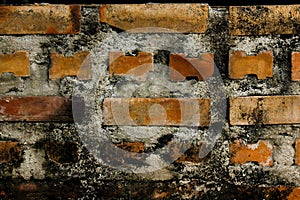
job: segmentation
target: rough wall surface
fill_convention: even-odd
[[[254,6],[214,7],[204,4],[149,4],[141,5],[71,5],[0,6],[0,199],[300,199],[300,86],[299,81],[300,45],[300,6]],[[214,116],[224,112],[221,129],[213,142]],[[225,93],[225,106],[214,109],[214,100],[218,99],[218,85]],[[102,141],[109,138],[109,143]]]

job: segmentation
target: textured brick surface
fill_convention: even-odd
[[[160,28],[169,29],[172,31],[188,33],[203,33],[207,30],[208,10],[208,5],[198,4],[133,4],[129,5],[125,4],[115,4],[113,5],[105,5],[100,8],[100,21],[110,24],[112,26],[125,30],[129,30],[139,28],[141,28],[134,31],[137,32],[170,32],[167,30],[157,29],[156,27]],[[147,27],[154,27],[154,29],[147,29]]]
[[[74,34],[80,32],[80,6],[56,5],[49,5],[45,6],[0,6],[0,34]]]
[[[299,13],[300,9],[299,5],[279,6],[238,6],[230,7],[229,10],[230,15],[229,19],[230,23],[230,35],[255,35],[278,34],[294,34],[299,33],[300,16]]]
[[[121,75],[125,76],[126,75],[133,76],[139,79],[140,80],[145,80],[148,72],[153,70],[153,55],[152,53],[144,52],[140,52],[135,56],[127,56],[122,52],[110,52],[110,74],[113,75]]]
[[[34,96],[30,97],[0,97],[0,121],[60,121],[69,122],[73,121],[72,118],[72,103],[68,98],[52,96]]]
[[[188,99],[156,98],[105,98],[103,105],[103,109],[104,125],[155,125],[162,126],[166,125],[171,126],[208,126],[210,122],[210,99]]]
[[[200,58],[186,58],[185,55],[181,54],[171,54],[170,57],[170,76],[171,80],[176,81],[182,81],[187,77],[197,77],[198,80],[205,80],[213,75],[214,71],[214,62],[213,58],[214,58],[213,54],[203,54],[198,57]]]
[[[0,163],[8,163],[17,162],[21,160],[22,158],[22,154],[20,146],[18,142],[4,141],[0,141]]]
[[[25,77],[30,76],[30,65],[29,52],[27,51],[18,51],[13,54],[0,54],[0,75],[5,72],[9,72],[14,73],[15,76],[23,76]]]
[[[300,140],[298,139],[297,138],[295,145],[295,163],[296,165],[300,165]]]
[[[77,161],[78,157],[77,149],[78,150],[76,143],[72,142],[65,142],[51,141],[47,141],[44,145],[45,151],[46,153],[48,158],[53,161],[62,164],[69,163],[73,163]]]
[[[229,77],[232,79],[243,79],[245,75],[253,74],[257,75],[258,80],[259,79],[264,79],[268,77],[272,77],[273,57],[273,56],[272,52],[268,51],[269,52],[260,52],[258,55],[254,56],[248,56],[242,51],[230,51],[229,60]]]
[[[60,54],[55,53],[51,53],[51,57],[52,65],[51,69],[49,71],[49,78],[52,79],[57,79],[62,78],[66,76],[76,76],[80,80],[86,80],[91,78],[91,74],[92,74],[91,70],[90,61],[90,56],[89,52],[85,51],[83,52],[78,52],[72,56],[64,56]]]
[[[287,124],[300,123],[300,98],[299,94],[294,96],[258,96],[244,97],[230,98],[230,125],[242,125],[265,124]]]
[[[287,196],[287,200],[299,200],[300,198],[300,188],[298,187],[296,188],[294,188],[292,192]]]
[[[300,81],[300,52],[293,52],[292,55],[292,70],[291,79],[294,81]]]
[[[272,147],[267,143],[263,141],[260,141],[256,144],[250,144],[244,145],[241,141],[237,140],[230,145],[230,147],[231,163],[236,164],[244,164],[248,162],[253,162],[263,166],[272,166],[273,162],[272,157]]]

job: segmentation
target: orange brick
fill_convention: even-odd
[[[0,34],[74,34],[79,33],[80,29],[80,6],[56,5],[49,5],[45,6],[0,6]]]
[[[300,96],[297,95],[293,96],[258,96],[244,97],[230,98],[230,125],[243,125],[266,124],[289,124],[300,123]]]
[[[291,77],[292,81],[300,81],[300,52],[292,52],[292,73]]]
[[[135,153],[141,153],[145,151],[144,144],[141,142],[121,142],[123,143],[116,144],[116,146],[124,150]]]
[[[294,34],[299,33],[298,23],[300,25],[299,5],[285,5],[281,6],[275,5],[277,6],[235,6],[229,8],[230,34],[233,35],[243,36],[244,35],[256,35],[279,34]]]
[[[256,56],[248,56],[242,51],[230,51],[229,60],[229,77],[232,79],[243,79],[245,75],[253,74],[257,75],[258,80],[259,79],[265,79],[268,77],[272,77],[273,56],[272,52],[269,51],[265,52],[261,52]]]
[[[207,28],[208,12],[208,5],[198,4],[127,4],[115,4],[113,5],[105,5],[100,8],[100,21],[123,30],[130,30],[140,28],[142,29],[137,30],[133,30],[136,32],[170,32],[170,30],[165,29],[171,29],[171,32],[197,33],[202,33],[206,32]],[[163,28],[166,30],[160,29],[157,28]]]
[[[29,52],[25,51],[18,51],[13,54],[0,54],[0,75],[5,72],[10,72],[15,74],[15,76],[19,76],[26,77],[30,76],[30,65]]]
[[[287,200],[299,200],[300,198],[300,188],[298,187],[296,188],[294,188],[292,192],[291,192],[287,198]]]
[[[267,166],[272,166],[273,162],[272,157],[272,147],[269,146],[266,142],[262,141],[260,141],[256,144],[250,144],[246,145],[242,144],[242,142],[238,140],[235,140],[230,146],[231,163],[236,164],[244,164],[248,162],[254,162],[260,164],[258,165]]]
[[[103,107],[104,125],[138,125],[145,126],[149,125],[166,126],[208,126],[210,123],[210,99],[190,99],[178,98],[174,99],[170,98],[106,98],[103,103]]]
[[[0,163],[6,163],[17,162],[21,160],[22,158],[22,152],[18,142],[4,141],[0,141]]]
[[[296,139],[295,150],[296,151],[295,156],[296,156],[295,161],[296,165],[300,165],[300,140],[298,139],[297,141]]]
[[[140,80],[145,80],[147,77],[148,72],[153,70],[153,55],[152,53],[144,52],[140,52],[135,56],[127,56],[122,52],[110,52],[110,74],[113,75],[130,75],[135,77],[139,79]]]
[[[66,57],[60,54],[52,53],[51,52],[52,65],[51,69],[49,71],[49,78],[52,79],[57,79],[62,78],[65,76],[76,76],[80,80],[87,80],[91,78],[91,75],[90,56],[89,52],[85,51],[83,52],[79,52],[77,53],[73,56],[68,56]]]
[[[0,98],[0,121],[58,121],[71,122],[73,121],[72,116],[72,104],[70,99],[62,97],[52,96],[37,96],[33,97],[4,97]]]
[[[199,56],[199,58],[186,58],[184,54],[171,54],[170,57],[170,76],[171,80],[176,81],[181,81],[185,80],[186,77],[197,77],[198,80],[205,80],[213,75],[214,71],[214,65],[213,54],[204,54]]]

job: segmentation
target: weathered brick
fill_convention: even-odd
[[[0,141],[0,163],[6,163],[19,162],[22,158],[22,152],[20,146],[18,142],[4,141]]]
[[[116,146],[124,150],[135,153],[143,153],[145,150],[144,144],[141,142],[121,142],[123,143],[116,144]]]
[[[260,141],[256,144],[248,144],[246,145],[241,142],[243,141],[235,140],[230,146],[231,163],[236,164],[244,164],[248,162],[254,162],[260,164],[258,165],[267,166],[272,166],[273,162],[272,157],[272,148],[269,144],[264,141]]]
[[[208,5],[198,4],[132,4],[128,5],[124,4],[115,4],[113,5],[105,5],[100,8],[100,21],[120,29],[137,32],[172,32],[197,33],[202,33],[206,32],[207,28],[208,12]]]
[[[256,35],[279,34],[294,34],[299,33],[300,15],[299,16],[300,6],[298,5],[287,5],[281,6],[275,5],[277,6],[238,6],[230,7],[229,10],[230,15],[229,19],[230,23],[230,34],[239,36],[246,35]]]
[[[91,74],[92,74],[91,70],[90,61],[90,56],[89,52],[85,51],[83,52],[78,52],[72,56],[65,56],[60,54],[52,53],[51,54],[52,66],[50,70],[49,71],[49,78],[52,79],[57,79],[62,78],[65,76],[76,76],[80,80],[87,80],[91,78]]]
[[[296,158],[295,159],[295,163],[296,165],[300,165],[300,139],[297,139],[295,145],[295,154]]]
[[[230,98],[230,125],[243,125],[266,124],[289,124],[300,123],[300,95],[295,95],[293,96],[258,96],[244,97]]]
[[[0,34],[77,34],[80,30],[80,6],[56,5],[48,5],[44,6],[0,6]]]
[[[103,107],[104,125],[139,125],[178,126],[208,126],[210,123],[210,99],[199,99],[169,98],[106,98],[103,103]]]
[[[268,77],[272,77],[273,55],[271,51],[264,52],[260,52],[257,56],[248,56],[242,51],[230,51],[229,60],[229,77],[232,79],[243,79],[245,75],[253,74],[257,75],[258,80],[259,79],[264,79]]]
[[[292,192],[287,196],[287,200],[299,200],[300,198],[300,188],[298,187],[296,188],[294,188]]]
[[[170,76],[171,80],[176,81],[182,81],[187,77],[197,77],[198,80],[205,80],[213,75],[214,71],[214,58],[213,54],[203,54],[198,57],[200,58],[186,58],[184,54],[170,54]]]
[[[292,81],[300,81],[300,52],[293,52],[292,55],[292,72],[291,77]]]
[[[72,116],[72,104],[70,99],[62,97],[54,96],[33,96],[29,97],[0,97],[0,121],[58,121],[71,122],[73,121]]]
[[[122,52],[110,52],[110,74],[113,75],[126,75],[133,76],[140,80],[145,80],[147,77],[148,72],[153,70],[153,55],[152,53],[144,52],[140,52],[135,56],[127,56]]]
[[[19,76],[26,77],[30,76],[30,65],[29,52],[25,51],[17,51],[13,54],[0,54],[0,75],[5,72],[9,72],[14,73],[15,76]]]
[[[78,159],[78,148],[75,142],[65,142],[51,141],[47,141],[44,145],[45,151],[47,155],[48,158],[53,161],[61,164],[70,163],[76,162]]]

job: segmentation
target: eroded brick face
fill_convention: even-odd
[[[291,79],[294,81],[300,81],[300,52],[293,52],[292,55],[292,70]]]
[[[176,81],[182,81],[189,77],[195,77],[199,80],[205,80],[213,75],[214,71],[214,62],[213,58],[214,58],[213,54],[203,54],[198,57],[200,58],[186,58],[185,55],[181,54],[170,54],[170,76],[171,80]]]
[[[18,162],[22,160],[22,152],[20,146],[18,142],[4,141],[0,141],[0,163],[9,163]]]
[[[148,52],[140,52],[135,56],[127,56],[122,52],[110,52],[110,74],[112,75],[131,76],[136,78],[140,80],[146,80],[148,72],[153,70],[153,54]]]
[[[105,5],[100,8],[100,21],[123,30],[138,32],[172,32],[195,33],[202,33],[206,32],[207,27],[208,13],[208,5],[198,4],[129,4],[115,4],[113,5]]]
[[[265,52],[260,52],[258,55],[254,56],[248,56],[242,51],[230,51],[229,58],[229,77],[232,79],[243,79],[245,75],[254,74],[256,75],[258,79],[265,79],[268,77],[272,77],[273,75],[273,69],[272,71],[273,63],[273,56],[272,52],[269,51]]]
[[[49,71],[49,78],[52,79],[57,79],[62,78],[66,76],[75,76],[80,80],[86,80],[90,79],[92,74],[91,70],[90,61],[90,55],[88,51],[83,51],[85,52],[78,52],[72,56],[66,56],[59,54],[55,53],[51,53],[51,57],[52,65],[51,69]]]
[[[18,121],[50,121],[69,122],[73,122],[72,113],[72,104],[69,98],[60,97],[52,96],[33,96],[29,97],[0,97],[0,121],[11,121],[9,122]]]
[[[299,5],[295,5],[283,6],[273,5],[275,6],[234,6],[229,8],[229,12],[230,32],[231,35],[236,35],[240,36],[245,35],[256,35],[279,34],[294,34],[299,33],[299,27],[300,19],[299,12],[300,8]]]
[[[246,144],[248,145],[243,144],[241,140],[235,140],[230,146],[231,163],[236,164],[244,164],[248,162],[253,162],[263,166],[272,166],[273,162],[272,157],[272,148],[268,143],[264,141],[260,141],[256,144]]]
[[[45,6],[0,6],[0,34],[77,34],[80,30],[80,6],[54,5],[49,5]]]
[[[27,51],[18,51],[13,54],[0,54],[0,75],[5,72],[9,73],[9,72],[14,74],[16,76],[26,77],[30,76],[30,65],[29,52]]]
[[[210,99],[188,99],[178,98],[174,99],[170,98],[106,98],[103,103],[103,109],[104,125],[132,125],[134,126],[139,125],[144,126],[148,125],[167,126],[208,126],[210,122]]]
[[[244,97],[230,98],[230,125],[243,125],[266,124],[287,124],[300,123],[300,98],[299,94],[294,96],[258,96]]]
[[[297,138],[295,145],[295,157],[296,155],[295,159],[295,163],[296,165],[300,165],[300,140],[298,139]]]

